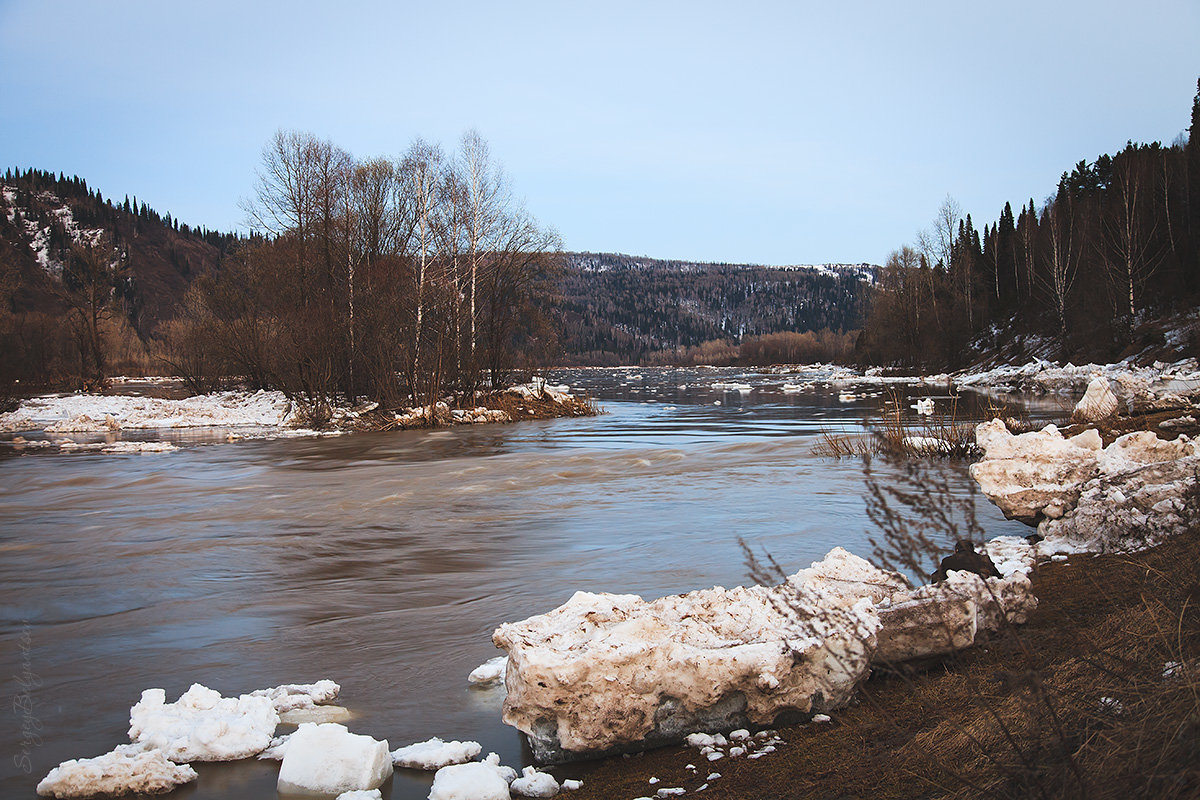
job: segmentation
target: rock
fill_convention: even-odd
[[[368,736],[349,733],[344,726],[334,723],[304,723],[290,736],[280,768],[277,786],[279,792],[337,795],[344,792],[379,788],[392,774],[393,767],[387,741],[378,741]]]
[[[1083,483],[1092,478],[1098,471],[1097,457],[1103,446],[1097,431],[1089,430],[1065,440],[1054,425],[1048,425],[1043,430],[1017,435],[1010,434],[1001,419],[977,425],[976,437],[979,447],[984,450],[984,459],[970,466],[970,474],[979,484],[985,495],[997,505],[1006,516],[1035,526],[1042,516],[1061,515],[1062,510],[1073,506]]]
[[[521,776],[513,781],[510,786],[510,791],[514,794],[527,797],[542,798],[550,798],[558,794],[559,785],[552,775],[537,770],[533,767],[525,767]]]
[[[167,704],[164,689],[149,689],[144,691],[139,702],[131,708],[129,736],[131,741],[161,750],[174,762],[236,760],[256,755],[270,745],[279,717],[270,698],[246,695],[235,698],[223,698],[218,692],[195,683],[176,702]]]
[[[934,574],[932,578],[934,582],[945,581],[949,571],[964,571],[971,572],[985,578],[992,577],[1001,577],[989,555],[978,553],[975,548],[973,543],[968,540],[960,540],[956,542],[954,552],[941,560],[938,570]]]
[[[771,724],[781,715],[802,718],[845,704],[868,671],[880,619],[872,601],[907,584],[837,547],[824,561],[798,573],[781,587],[713,588],[647,602],[637,596],[577,592],[567,603],[548,613],[499,627],[492,640],[510,655],[503,720],[526,733],[538,762],[557,762],[680,741],[689,732]]]
[[[509,784],[497,771],[493,765],[483,762],[474,762],[467,764],[448,766],[441,769],[436,773],[428,800],[510,800]]]
[[[153,794],[166,792],[196,779],[198,773],[188,764],[178,765],[169,760],[162,750],[148,749],[142,745],[130,744],[116,747],[113,751],[94,758],[68,760],[55,767],[36,787],[37,795],[55,798],[90,798],[100,796],[118,796],[128,794]]]
[[[1119,406],[1118,399],[1111,389],[1108,380],[1102,376],[1096,376],[1090,381],[1084,395],[1075,407],[1072,414],[1072,421],[1079,422],[1097,422],[1116,416]]]
[[[436,770],[446,766],[468,762],[480,754],[482,747],[478,742],[444,741],[436,736],[429,740],[397,749],[391,753],[393,764],[399,767],[427,770]]]

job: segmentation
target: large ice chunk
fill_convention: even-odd
[[[264,750],[271,742],[279,717],[270,699],[266,697],[245,695],[235,698],[223,698],[218,692],[194,683],[175,703],[166,703],[164,689],[149,689],[144,691],[139,702],[131,708],[129,736],[131,740],[163,751],[174,762],[233,760],[250,757]]]
[[[536,759],[547,763],[677,741],[691,731],[728,729],[773,723],[781,714],[808,716],[845,704],[868,670],[879,622],[871,592],[903,586],[903,582],[840,549],[780,587],[714,588],[647,602],[638,596],[577,592],[567,603],[548,613],[499,627],[492,640],[509,653],[504,721],[527,733]]]
[[[985,451],[984,458],[971,466],[970,472],[985,494],[1009,517],[1034,525],[1041,516],[1059,516],[1076,501],[1081,485],[1098,472],[1097,459],[1103,443],[1094,429],[1066,439],[1053,424],[1041,430],[1018,435],[1010,434],[1002,420],[996,419],[976,427],[977,444]]]
[[[57,798],[89,798],[99,796],[117,796],[127,794],[148,794],[163,793],[196,779],[198,773],[188,764],[176,765],[160,750],[148,749],[141,745],[130,744],[117,746],[113,751],[94,758],[68,760],[53,769],[37,786],[36,791],[41,796]]]
[[[437,771],[429,796],[429,800],[510,800],[509,784],[491,763],[474,762],[466,764],[447,766]]]
[[[446,766],[468,762],[480,754],[482,747],[477,741],[444,741],[436,736],[428,740],[397,749],[391,753],[393,764],[399,767],[427,770],[436,770]]]
[[[1116,416],[1119,406],[1118,399],[1111,389],[1108,380],[1102,376],[1097,376],[1090,381],[1084,395],[1075,407],[1072,414],[1072,420],[1082,422],[1095,422]]]
[[[378,741],[369,736],[352,734],[342,725],[335,723],[303,723],[289,739],[281,765],[277,784],[279,792],[333,795],[349,791],[376,789],[392,775],[393,767],[387,741]]]

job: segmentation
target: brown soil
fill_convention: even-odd
[[[1027,625],[999,633],[983,644],[920,672],[877,674],[863,686],[855,704],[833,714],[833,722],[782,729],[780,750],[757,760],[723,758],[710,763],[694,748],[676,747],[555,770],[560,776],[583,777],[586,785],[571,800],[615,800],[651,796],[661,787],[698,788],[712,770],[721,773],[699,797],[745,800],[786,798],[899,800],[909,798],[961,797],[1200,798],[1200,532],[1195,531],[1138,555],[1073,556],[1068,562],[1041,565],[1032,578],[1040,606]],[[1167,662],[1183,662],[1174,677],[1163,677]]]
[[[573,397],[563,402],[559,402],[549,398],[541,399],[529,399],[505,392],[500,392],[477,396],[475,406],[506,411],[514,421],[568,417],[594,416],[599,413],[599,408],[592,399],[580,397]]]

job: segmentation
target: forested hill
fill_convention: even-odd
[[[104,242],[122,255],[124,264],[118,289],[129,322],[143,339],[162,322],[174,317],[186,288],[197,274],[213,269],[235,240],[234,235],[190,227],[126,196],[122,202],[104,198],[99,191],[90,189],[84,179],[32,169],[6,172],[0,182],[0,273],[12,311],[54,314],[62,313],[65,294],[75,282],[79,247]]]
[[[567,361],[598,364],[635,363],[658,351],[675,351],[715,340],[731,340],[783,331],[805,332],[827,329],[840,332],[859,326],[864,287],[874,280],[876,267],[865,264],[836,264],[774,267],[741,264],[685,262],[605,253],[566,253],[566,271],[561,283],[562,350]]]

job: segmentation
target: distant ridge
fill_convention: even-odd
[[[863,290],[875,280],[878,267],[868,264],[830,264],[774,266],[668,260],[612,253],[572,252],[565,254],[566,272],[562,282],[563,349],[568,360],[584,363],[635,363],[656,352],[690,347],[714,340],[739,340],[744,337],[789,331],[802,332],[826,329],[841,333],[861,326]]]

